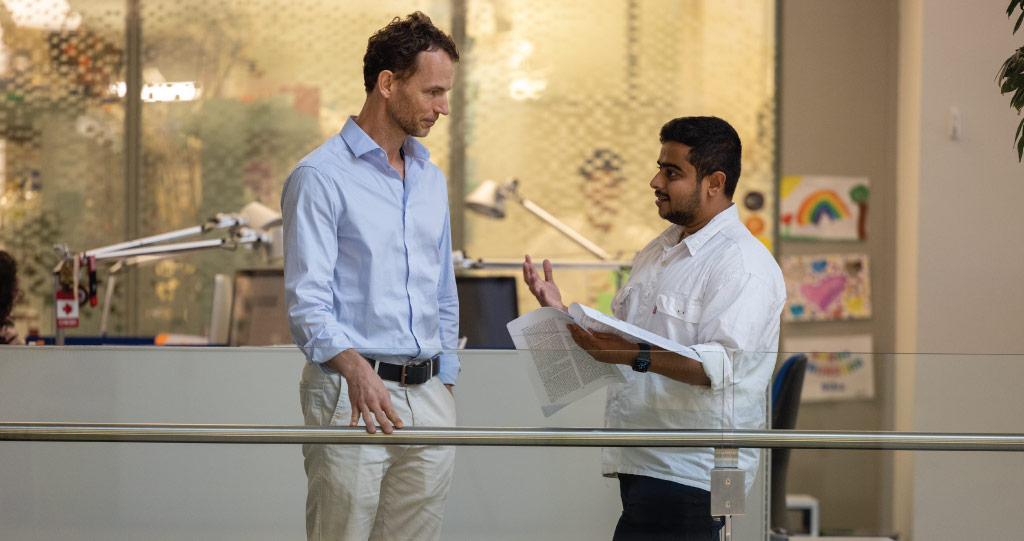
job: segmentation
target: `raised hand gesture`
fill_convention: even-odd
[[[561,295],[558,286],[554,283],[552,269],[550,261],[546,259],[543,262],[543,269],[544,273],[543,278],[536,270],[529,255],[527,253],[523,267],[524,282],[528,285],[530,291],[542,306],[549,307],[553,307],[563,311],[567,311],[567,307],[562,303]]]

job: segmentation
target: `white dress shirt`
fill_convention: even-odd
[[[627,382],[609,387],[606,411],[607,428],[642,429],[763,429],[766,418],[766,395],[777,353],[781,313],[786,299],[783,275],[771,253],[740,222],[735,204],[719,214],[697,232],[679,241],[683,228],[674,224],[652,241],[636,257],[630,277],[612,302],[614,316],[697,351],[711,386],[695,386],[652,373],[637,373],[629,367],[621,367]],[[606,448],[603,453],[603,474],[621,473],[648,476],[710,490],[710,470],[715,466],[712,448],[661,448]],[[741,449],[739,467],[746,470],[746,491],[752,486],[759,458],[758,449]]]

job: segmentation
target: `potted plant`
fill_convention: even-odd
[[[1002,94],[1013,92],[1011,99],[1011,107],[1017,110],[1019,116],[1024,105],[1024,47],[1020,47],[1005,61],[1000,69],[997,79]],[[1024,21],[1024,0],[1011,0],[1007,10],[1007,18],[1012,17],[1016,10],[1021,10],[1013,30],[1014,35]],[[1014,141],[1017,148],[1019,162],[1024,157],[1024,120],[1023,118],[1017,128]]]

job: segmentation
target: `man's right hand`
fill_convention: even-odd
[[[527,253],[523,266],[524,281],[528,286],[530,291],[542,306],[556,308],[567,313],[567,308],[562,302],[560,292],[558,287],[553,280],[553,273],[551,264],[549,260],[545,259],[542,264],[544,273],[543,279],[535,268],[529,255]]]
[[[353,349],[349,349],[327,361],[328,365],[343,376],[347,383],[352,412],[349,426],[357,426],[361,416],[368,433],[375,434],[378,422],[386,435],[392,433],[394,428],[403,428],[404,424],[393,407],[388,392],[379,376],[371,367],[368,361]]]

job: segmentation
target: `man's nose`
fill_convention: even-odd
[[[654,175],[649,184],[652,189],[658,190],[662,186],[661,177],[660,171],[659,173]]]

